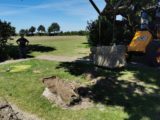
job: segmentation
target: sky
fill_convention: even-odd
[[[60,25],[62,31],[72,31],[85,30],[87,25],[87,21],[94,20],[96,19],[98,15],[97,13],[91,5],[89,1],[90,0],[1,0],[0,5],[0,19],[3,21],[11,22],[12,26],[16,27],[16,31],[19,32],[20,29],[27,29],[33,26],[37,27],[42,24],[43,25],[47,28],[51,23],[56,22]],[[105,6],[104,0],[94,0],[98,7],[99,7],[101,11]]]

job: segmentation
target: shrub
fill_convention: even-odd
[[[11,26],[11,23],[4,21],[5,22],[1,21],[0,22],[0,60],[2,60],[6,59],[8,55],[7,52],[6,48],[7,42],[10,38],[11,40],[11,36],[15,35],[15,28]]]

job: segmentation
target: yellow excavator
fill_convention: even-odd
[[[157,1],[154,6],[149,6],[146,8],[138,8],[142,10],[141,11],[138,19],[140,24],[139,27],[135,27],[133,15],[137,9],[138,7],[133,4],[133,0],[128,0],[127,2],[124,0],[120,0],[116,3],[118,4],[111,5],[110,1],[109,0],[105,0],[106,4],[106,5],[105,9],[101,12],[93,0],[89,0],[92,5],[98,13],[100,16],[104,16],[110,18],[108,19],[113,20],[113,24],[115,24],[116,20],[116,16],[119,15],[124,19],[121,20],[127,20],[128,22],[128,26],[132,26],[134,33],[135,33],[133,38],[134,39],[130,40],[129,44],[125,45],[126,47],[125,53],[127,57],[123,59],[130,59],[133,57],[131,56],[139,55],[144,57],[142,58],[144,58],[142,62],[152,65],[156,66],[160,66],[160,0]],[[101,61],[102,61],[103,58],[108,60],[105,62],[95,62],[95,63],[100,66],[110,67],[109,64],[105,65],[103,64],[105,64],[113,60],[114,59],[109,59],[113,56],[111,55],[108,57],[98,56],[98,57],[95,55],[96,57],[94,58],[99,59],[100,57]],[[117,65],[112,65],[112,68],[117,67]],[[118,61],[117,61],[113,64],[121,63]],[[107,50],[105,55],[103,52],[103,55],[107,56]],[[122,67],[126,65],[124,64],[123,64]],[[112,51],[113,50],[112,48],[114,47],[111,47]],[[94,61],[98,61],[96,60],[94,59]],[[150,15],[151,13],[151,17]]]

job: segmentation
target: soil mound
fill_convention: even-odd
[[[83,109],[94,106],[93,105],[93,104],[89,98],[85,98],[82,96],[81,95],[89,92],[88,89],[83,89],[83,86],[80,85],[76,83],[66,82],[66,81],[54,76],[51,77],[43,79],[43,82],[46,87],[43,93],[43,97],[44,96],[51,102],[55,103],[59,106],[63,108],[79,109]]]

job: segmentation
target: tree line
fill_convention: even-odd
[[[76,31],[68,31],[64,32],[60,30],[60,25],[57,23],[53,23],[46,29],[47,28],[43,25],[39,25],[36,29],[36,27],[32,26],[28,29],[22,29],[19,31],[19,35],[24,34],[22,35],[31,36],[37,35],[42,36],[52,36],[61,35],[59,36],[68,35],[87,35],[88,33],[88,32],[84,30]]]
[[[39,25],[37,29],[35,28],[37,27],[32,26],[28,29],[22,29],[19,31],[19,35],[22,34],[26,35],[27,36],[42,35],[49,35],[49,36],[53,35],[57,35],[60,31],[60,25],[57,23],[53,23],[48,27],[47,31],[44,25]]]

